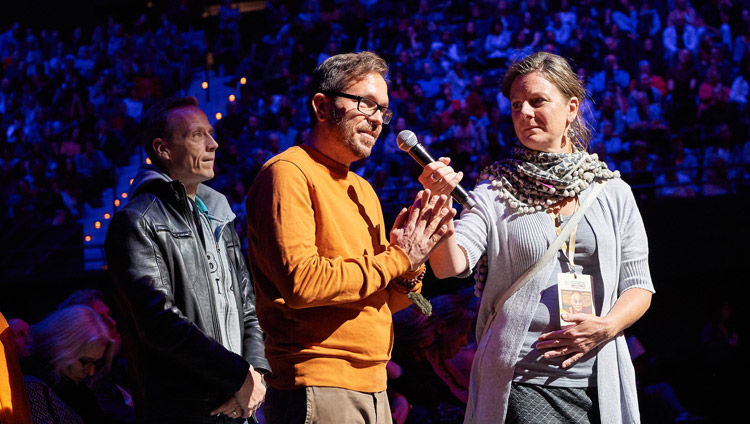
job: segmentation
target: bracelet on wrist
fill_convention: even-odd
[[[422,281],[426,272],[426,268],[423,266],[421,272],[416,276],[412,278],[408,279],[404,278],[400,276],[393,279],[393,282],[400,286],[408,291],[412,291],[417,284]]]

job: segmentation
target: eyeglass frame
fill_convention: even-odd
[[[327,95],[340,97],[347,98],[353,100],[357,100],[357,109],[359,112],[368,116],[372,116],[380,110],[383,120],[383,124],[386,125],[391,121],[394,114],[393,110],[385,106],[380,105],[374,100],[368,97],[354,95],[346,93],[334,91],[323,91],[322,94]],[[373,102],[376,106],[375,110],[371,113],[368,113],[360,109],[360,105],[363,98]]]
[[[106,364],[106,358],[103,357],[99,359],[95,359],[86,357],[82,358],[79,358],[79,362],[84,369],[88,368],[89,366],[93,366],[95,371],[102,369]]]

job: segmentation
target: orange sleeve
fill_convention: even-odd
[[[331,216],[316,216],[311,193],[314,188],[303,171],[292,162],[280,160],[266,167],[258,176],[247,198],[248,232],[252,259],[263,274],[276,288],[290,308],[304,308],[349,303],[364,299],[379,290],[385,290],[391,279],[407,271],[410,267],[410,260],[400,248],[390,244],[383,252],[373,255],[324,257],[319,254],[317,243],[336,243],[336,240],[316,240],[316,225],[325,224],[315,220],[337,219]],[[327,202],[344,202],[344,200],[325,198]]]

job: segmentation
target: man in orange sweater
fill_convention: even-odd
[[[425,259],[437,243],[454,231],[447,225],[456,213],[445,196],[431,198],[428,190],[397,217],[388,242],[380,202],[369,183],[348,169],[351,162],[368,157],[381,129],[391,118],[386,81],[387,63],[372,52],[336,55],[323,62],[314,72],[308,106],[313,125],[307,145],[292,147],[266,162],[247,195],[248,241],[251,268],[256,286],[256,304],[260,324],[266,334],[266,355],[273,371],[265,377],[269,386],[263,412],[268,423],[391,423],[391,418],[386,391],[386,367],[392,347],[392,313],[409,306],[408,291],[420,291]]]

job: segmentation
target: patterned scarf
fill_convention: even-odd
[[[572,153],[550,153],[534,151],[518,144],[512,149],[512,158],[496,162],[483,170],[477,182],[489,179],[494,189],[499,190],[501,199],[508,199],[509,206],[521,213],[531,213],[542,210],[569,197],[573,197],[585,190],[592,182],[621,177],[619,171],[608,170],[607,164],[599,160],[597,155],[578,150]]]
[[[496,162],[483,170],[477,182],[489,180],[501,199],[509,199],[508,204],[520,213],[531,213],[542,210],[564,199],[575,196],[586,189],[593,181],[601,181],[620,177],[619,171],[608,170],[607,164],[599,160],[598,155],[579,150],[572,153],[552,153],[540,152],[528,149],[519,143],[512,150],[512,158]],[[474,276],[475,282],[474,291],[477,298],[482,296],[488,270],[487,255],[482,255],[476,264]]]

